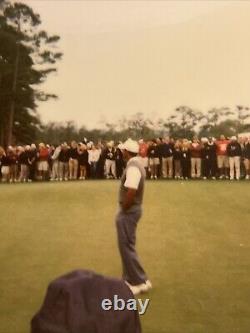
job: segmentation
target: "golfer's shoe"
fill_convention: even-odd
[[[126,280],[125,282],[128,286],[132,292],[134,296],[135,295],[138,295],[142,293],[145,293],[150,292],[148,291],[152,289],[152,284],[148,279],[145,283],[137,285],[133,285],[129,284]]]
[[[130,289],[134,296],[138,295],[141,293],[141,289],[140,291],[139,285],[133,285],[129,284],[126,280],[125,282],[126,284]]]
[[[152,289],[153,288],[152,284],[150,280],[148,280],[145,282],[149,289]]]
[[[146,293],[150,290],[152,289],[152,284],[148,279],[145,283],[141,284],[138,286],[140,290],[141,293]]]

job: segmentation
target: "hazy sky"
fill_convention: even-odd
[[[204,111],[212,107],[237,104],[250,105],[250,2],[244,1],[97,1],[25,0],[41,16],[43,23],[42,27],[52,34],[61,35],[60,48],[64,55],[63,59],[58,66],[58,73],[47,80],[43,87],[46,91],[58,94],[59,100],[40,104],[38,109],[43,121],[58,121],[73,120],[79,125],[85,125],[89,127],[100,126],[100,121],[106,120],[111,122],[124,116],[142,112],[151,117],[167,117],[177,106],[185,104]]]

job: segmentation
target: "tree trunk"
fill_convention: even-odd
[[[21,42],[17,41],[16,52],[16,56],[14,68],[14,73],[12,91],[12,99],[10,105],[10,110],[8,120],[8,125],[7,123],[8,128],[7,137],[7,144],[8,146],[12,144],[13,136],[13,129],[15,110],[16,98],[17,82],[19,65],[20,51],[20,43]],[[19,30],[20,32],[20,28],[19,26]]]

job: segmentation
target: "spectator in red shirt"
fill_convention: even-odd
[[[141,157],[143,166],[144,166],[146,173],[147,175],[148,173],[148,155],[147,157],[148,151],[148,144],[142,139],[140,139],[139,142],[139,156]]]
[[[40,143],[37,155],[38,161],[37,170],[38,168],[38,179],[43,180],[45,180],[48,172],[48,166],[49,151],[47,147],[46,147],[44,143]]]
[[[229,159],[227,153],[227,147],[230,141],[226,139],[224,135],[221,135],[219,140],[216,141],[216,147],[217,163],[219,174],[220,179],[227,178],[228,180],[229,176]]]

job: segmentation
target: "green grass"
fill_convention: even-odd
[[[179,182],[147,181],[143,217],[139,224],[138,233],[138,251],[155,289],[148,295],[151,301],[147,312],[141,319],[144,333],[250,333],[250,184],[246,182]],[[78,268],[91,269],[104,274],[119,277],[121,269],[120,260],[117,248],[114,220],[118,187],[118,181],[87,181],[83,182],[54,184],[50,183],[6,185],[0,185],[1,230],[0,235],[0,333],[29,333],[30,320],[41,304],[49,281],[66,272]]]

